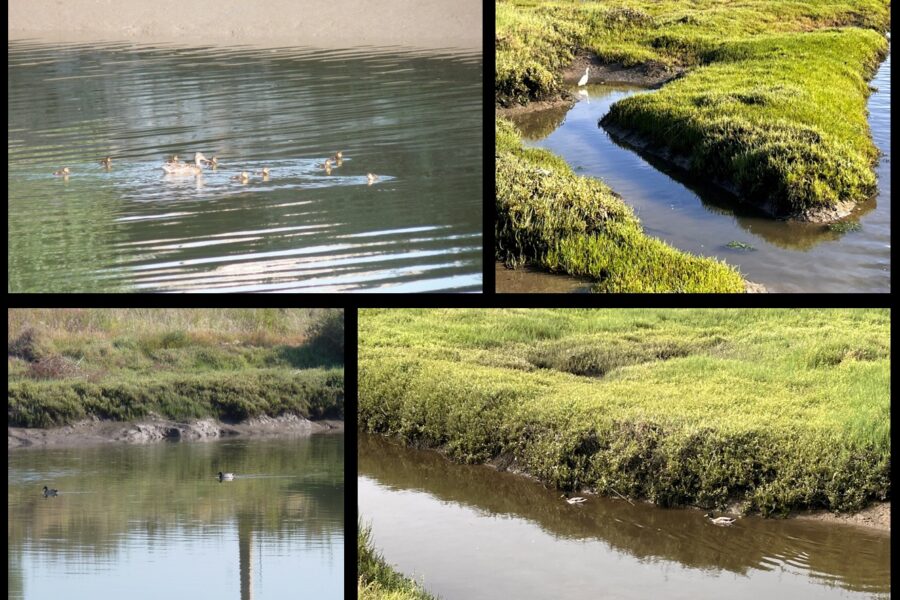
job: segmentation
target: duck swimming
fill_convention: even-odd
[[[330,160],[335,163],[336,163],[336,166],[341,166],[342,162],[342,151],[338,151]]]
[[[721,516],[714,518],[711,513],[706,513],[704,516],[709,519],[713,524],[721,526],[729,526],[733,524],[736,519],[732,517]]]
[[[379,179],[380,178],[376,175],[372,173],[368,173],[367,175],[367,179],[368,185],[372,185],[373,183]]]
[[[220,482],[223,481],[229,481],[234,480],[235,476],[233,473],[227,473],[219,472],[218,474],[218,478]]]
[[[216,156],[214,156],[208,161],[207,161],[210,167],[211,168],[215,170],[218,166],[218,161]]]
[[[239,181],[245,184],[248,180],[249,182],[250,177],[249,173],[245,171],[242,171],[240,175],[232,176],[229,180],[235,181]]]
[[[43,495],[45,498],[48,497],[53,497],[58,495],[58,490],[49,488],[45,485],[43,488]]]
[[[100,165],[107,169],[111,168],[111,156],[106,157],[100,161]]]
[[[254,172],[254,174],[258,174],[263,176],[264,178],[268,178],[270,174],[270,171],[268,167],[263,167],[262,171],[258,171]]]
[[[566,498],[566,502],[571,505],[581,504],[586,502],[587,500],[585,498],[581,497],[573,497],[571,498]],[[561,497],[565,498],[565,495]]]
[[[194,164],[175,162],[168,162],[162,166],[164,173],[176,175],[197,175],[202,173],[202,162],[210,162],[202,153],[198,152],[194,154]],[[177,160],[177,155],[172,158]]]
[[[64,167],[64,168],[60,170],[53,173],[54,176],[60,176],[67,177],[70,173],[70,171],[68,167]]]

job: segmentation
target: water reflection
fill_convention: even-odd
[[[855,595],[885,597],[890,591],[890,535],[856,528],[790,520],[741,519],[734,527],[720,528],[709,524],[698,510],[661,510],[649,505],[593,498],[584,506],[571,506],[561,501],[559,494],[525,478],[483,467],[455,465],[434,453],[407,449],[376,436],[359,436],[360,513],[372,522],[376,542],[391,562],[400,564],[406,572],[424,575],[433,591],[446,597],[474,597],[471,590],[505,590],[498,597],[560,597],[562,592],[609,597],[627,596],[639,588],[641,597],[670,597],[673,579],[683,583],[682,597],[784,597],[788,591],[800,599]],[[514,576],[497,578],[498,562],[517,565]]]
[[[144,47],[130,44],[96,46],[9,42],[9,211],[9,286],[14,291],[478,291],[481,285],[482,85],[480,53],[424,53],[365,49],[329,51],[286,49]],[[196,150],[218,158],[222,165],[199,178],[163,176],[160,165],[174,154],[190,158]],[[246,185],[229,179],[241,171],[259,172],[265,165],[272,170],[269,179],[254,175]],[[319,166],[340,149],[344,160],[329,173]],[[65,165],[72,168],[66,180],[50,174]],[[112,167],[106,170],[97,161],[112,154]],[[369,171],[380,178],[368,186]]]
[[[511,117],[531,145],[546,148],[563,157],[577,174],[602,178],[633,207],[647,233],[695,254],[720,258],[738,267],[750,281],[763,284],[771,292],[889,292],[890,283],[890,55],[877,72],[872,84],[878,91],[869,96],[869,121],[873,139],[883,156],[876,167],[878,179],[878,197],[859,205],[848,221],[859,224],[859,228],[835,229],[825,225],[772,220],[746,205],[735,204],[734,198],[705,182],[614,139],[597,124],[615,101],[646,90],[624,84],[596,84],[587,86],[591,103],[583,99],[572,106],[518,114]],[[728,246],[732,241],[752,246],[756,251],[736,250]]]
[[[266,598],[291,596],[300,584],[316,597],[343,598],[343,435],[317,435],[309,438],[275,441],[239,441],[55,450],[26,449],[10,452],[8,473],[9,497],[8,566],[10,598],[43,598],[66,595],[75,584],[80,593],[92,598],[159,597],[176,588],[184,596],[234,598]],[[224,467],[240,474],[233,482],[219,483],[214,474]],[[58,498],[43,498],[39,490],[45,483],[61,490]]]

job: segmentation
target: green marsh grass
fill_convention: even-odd
[[[712,0],[615,1],[596,3],[514,0],[497,2],[497,40],[496,103],[503,106],[559,96],[562,71],[581,50],[596,55],[601,62],[682,76],[655,92],[626,98],[613,106],[603,125],[632,133],[687,158],[692,171],[706,176],[713,174],[746,200],[779,217],[832,219],[838,207],[866,200],[875,191],[874,163],[878,155],[866,122],[866,99],[870,91],[867,84],[888,46],[882,32],[890,28],[889,0],[783,2],[776,0],[747,0],[728,4]]]
[[[514,127],[506,120],[498,119],[496,130],[497,135],[496,258],[510,266],[532,263],[553,271],[594,278],[593,290],[600,292],[742,292],[747,284],[734,268],[712,259],[697,257],[675,249],[663,242],[645,235],[631,209],[598,180],[575,175],[564,161],[544,150],[523,148]]]
[[[11,425],[30,427],[59,426],[90,417],[117,420],[134,420],[155,414],[174,419],[211,417],[235,421],[265,415],[295,414],[307,418],[343,418],[343,316],[340,310],[288,309],[13,309],[8,311],[8,420]]]
[[[722,508],[735,501],[744,502],[746,510],[771,515],[808,507],[849,512],[890,497],[890,363],[889,312],[885,310],[785,310],[775,309],[663,310],[373,310],[360,312],[359,389],[359,427],[400,438],[409,444],[440,449],[455,461],[479,463],[497,460],[528,473],[553,487],[650,500],[662,506],[691,505]]]

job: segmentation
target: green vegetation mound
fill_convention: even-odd
[[[480,463],[494,460],[532,474],[548,485],[567,490],[590,489],[602,494],[646,498],[663,506],[694,505],[723,508],[736,500],[768,516],[808,507],[847,511],[863,508],[869,501],[890,499],[890,359],[889,312],[885,310],[663,310],[362,310],[360,315],[359,424],[364,430],[396,436],[413,445],[437,448],[460,462]]]
[[[597,3],[512,1],[497,3],[497,41],[496,102],[500,107],[559,96],[562,87],[561,74],[580,50],[596,56],[602,63],[633,67],[642,71],[684,76],[653,93],[633,96],[616,103],[602,123],[617,135],[636,134],[648,142],[687,158],[692,172],[717,179],[741,198],[777,216],[831,221],[874,193],[876,184],[873,167],[878,155],[866,122],[867,81],[888,49],[882,32],[890,27],[889,0],[783,2],[775,0],[752,0],[724,3],[713,0]]]
[[[228,310],[188,309],[16,309],[8,311],[8,423],[15,426],[44,427],[64,425],[86,418],[132,420],[154,415],[175,419],[211,417],[237,422],[252,417],[291,414],[307,418],[343,418],[343,316],[341,310],[232,309]]]
[[[556,271],[591,277],[597,281],[593,290],[601,292],[743,292],[746,283],[735,269],[712,259],[698,257],[676,250],[659,240],[645,236],[631,210],[600,181],[575,175],[564,161],[543,150],[524,149],[512,125],[507,120],[497,119],[496,258],[510,266],[532,263]]]

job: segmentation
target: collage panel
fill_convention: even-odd
[[[495,9],[496,222],[495,265],[497,293],[644,293],[667,292],[712,293],[890,293],[891,71],[890,0],[788,3],[777,0],[745,2],[650,0],[566,1],[496,0]]]
[[[481,292],[483,287],[484,103],[481,0],[382,0],[376,9],[359,0],[247,0],[222,4],[174,0],[98,2],[94,0],[11,0],[8,17],[8,293],[254,292],[297,293],[359,293]]]
[[[890,311],[882,309],[444,309],[363,309],[359,311],[358,373],[358,597],[459,599],[592,597],[605,598],[890,598]]]
[[[344,599],[345,553],[344,313],[339,309],[13,309],[8,311],[8,597],[17,600],[54,598],[83,599],[217,598],[252,599],[295,597],[299,585],[305,597]]]

